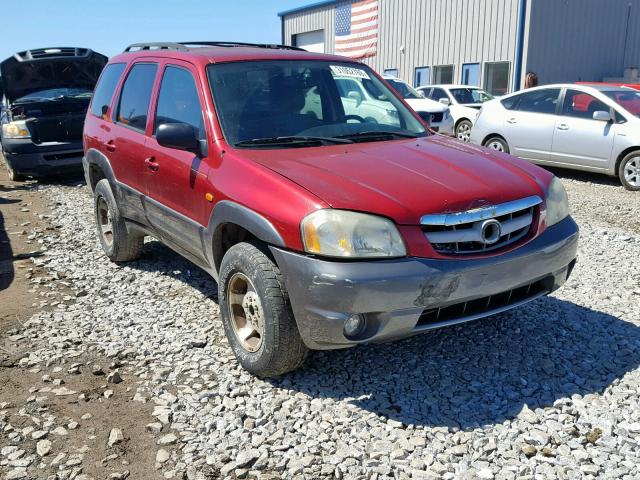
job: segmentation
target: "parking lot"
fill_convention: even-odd
[[[5,235],[29,258],[14,262],[15,286],[3,292],[3,305],[27,290],[33,305],[3,322],[0,419],[0,470],[6,478],[339,478],[592,478],[631,479],[640,477],[640,274],[637,267],[640,256],[640,197],[605,177],[559,171],[581,230],[579,261],[569,282],[558,292],[505,314],[466,325],[438,330],[400,342],[313,354],[303,369],[273,381],[258,380],[240,368],[230,350],[218,315],[217,288],[209,276],[156,241],[147,242],[142,259],[122,267],[106,260],[95,237],[91,195],[82,183],[18,184],[0,180],[0,201],[11,208],[12,222],[4,222]],[[34,250],[44,255],[28,257]]]

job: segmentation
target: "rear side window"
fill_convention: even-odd
[[[155,129],[156,133],[160,125],[166,123],[184,123],[193,126],[195,130],[199,132],[201,139],[205,138],[202,108],[200,102],[196,85],[192,74],[188,71],[182,68],[171,66],[167,66],[163,76],[159,94],[156,114]]]
[[[527,112],[549,114],[555,114],[561,89],[543,89],[527,92],[502,100],[503,106],[510,110],[515,110]]]
[[[110,104],[117,84],[125,68],[125,63],[118,63],[116,64],[111,64],[106,66],[95,89],[91,106],[91,110],[92,114],[101,117],[105,115]]]
[[[137,64],[132,67],[123,85],[120,97],[117,116],[117,122],[131,127],[140,130],[144,131],[146,127],[149,105],[154,82],[157,70],[157,64]]]

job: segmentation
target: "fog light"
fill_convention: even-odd
[[[358,314],[354,314],[349,317],[345,322],[344,327],[344,332],[345,336],[350,337],[354,337],[361,333],[364,329],[366,323],[364,317]]]

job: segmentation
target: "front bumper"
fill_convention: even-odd
[[[454,121],[451,115],[449,115],[448,118],[444,119],[440,122],[433,122],[431,125],[432,129],[439,133],[446,135],[453,136],[454,134]]]
[[[416,258],[376,261],[341,262],[324,260],[272,247],[271,252],[284,275],[294,315],[303,341],[311,349],[337,349],[364,343],[386,341],[405,337],[436,328],[477,319],[513,308],[556,290],[568,279],[574,264],[577,252],[578,228],[572,217],[568,218],[545,230],[541,235],[522,247],[500,256],[480,259],[440,260]],[[345,319],[354,314],[362,315],[366,322],[364,330],[355,338],[347,338],[343,331]]]
[[[35,145],[30,139],[3,139],[2,146],[6,160],[14,171],[19,174],[30,175],[38,175],[58,173],[63,171],[79,169],[82,167],[83,146],[81,141],[59,143],[54,141]]]

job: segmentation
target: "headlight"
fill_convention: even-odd
[[[316,211],[310,214],[302,220],[301,225],[302,240],[306,252],[325,256],[357,258],[364,257],[401,257],[407,255],[404,243],[396,227],[393,222],[385,218],[372,215],[342,210],[325,209]]]
[[[21,138],[30,138],[30,133],[26,125],[26,121],[15,121],[2,125],[2,134],[4,138],[18,139]]]
[[[553,177],[548,189],[546,199],[546,205],[547,209],[546,220],[547,226],[551,226],[559,222],[568,216],[570,212],[569,211],[568,199],[565,188],[557,177]]]

